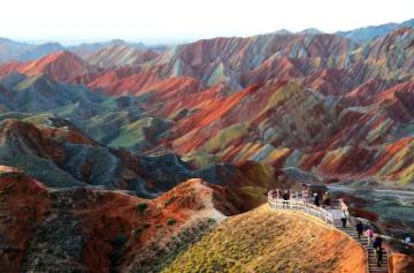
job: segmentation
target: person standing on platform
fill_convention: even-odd
[[[323,201],[324,207],[329,207],[330,203],[330,198],[329,193],[327,190],[323,195]]]
[[[285,208],[285,206],[288,207],[289,199],[290,199],[290,195],[288,191],[289,190],[285,190],[283,196],[282,194],[283,202],[283,208]]]
[[[314,205],[319,207],[320,205],[320,201],[319,194],[318,193],[314,193]]]
[[[305,183],[303,183],[302,186],[302,198],[306,201],[309,197],[309,188],[307,184]]]
[[[342,227],[345,228],[346,228],[347,216],[346,211],[344,210],[342,210],[340,217],[342,223]]]

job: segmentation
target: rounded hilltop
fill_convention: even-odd
[[[268,205],[264,205],[249,212],[228,218],[211,230],[196,243],[180,253],[172,263],[163,268],[162,272],[238,272],[255,273],[266,272],[341,272],[366,273],[366,257],[362,247],[348,236],[316,218],[308,217],[299,212],[279,211],[272,210]]]

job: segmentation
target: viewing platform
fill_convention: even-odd
[[[367,272],[372,273],[386,273],[390,272],[390,264],[389,260],[390,256],[389,250],[383,248],[382,255],[382,263],[378,266],[376,254],[368,242],[368,238],[364,235],[359,238],[356,229],[355,231],[356,219],[350,215],[346,203],[341,199],[331,199],[327,202],[320,201],[319,206],[315,204],[314,198],[306,196],[301,196],[297,193],[293,195],[291,193],[283,199],[279,190],[275,190],[268,193],[268,202],[271,208],[281,210],[288,210],[305,212],[305,213],[318,218],[333,226],[339,230],[345,233],[362,245],[366,251],[367,267]],[[344,228],[341,221],[341,215],[343,211],[346,216],[346,223]]]

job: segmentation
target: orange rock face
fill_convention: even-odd
[[[414,257],[398,253],[394,253],[391,258],[392,268],[392,273],[407,273],[414,272]]]
[[[59,81],[67,81],[74,77],[84,74],[89,72],[89,68],[87,64],[81,59],[77,55],[67,52],[57,52],[40,59],[36,60],[26,63],[17,69],[17,71],[26,75],[30,76],[42,73],[48,74],[52,79]]]

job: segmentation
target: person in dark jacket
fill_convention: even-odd
[[[377,265],[377,266],[381,266],[382,262],[383,255],[382,246],[382,240],[381,236],[378,235],[374,240],[373,245],[374,250],[376,255]]]
[[[345,228],[346,226],[347,219],[347,215],[345,210],[342,210],[340,217],[342,223],[342,227]]]
[[[378,235],[374,240],[373,244],[373,248],[375,249],[382,248],[382,240],[381,236]]]
[[[378,266],[379,268],[382,264],[383,260],[383,253],[382,248],[379,248],[375,250],[376,254],[377,267]]]
[[[358,221],[357,225],[356,223],[356,230],[358,235],[358,239],[361,239],[361,235],[362,235],[364,227],[363,226],[362,222],[361,221]]]
[[[320,202],[320,198],[318,193],[314,193],[314,205],[319,207],[320,203],[318,202]]]
[[[285,190],[283,196],[282,194],[283,202],[283,209],[285,206],[288,207],[290,196],[290,194],[288,190]]]

